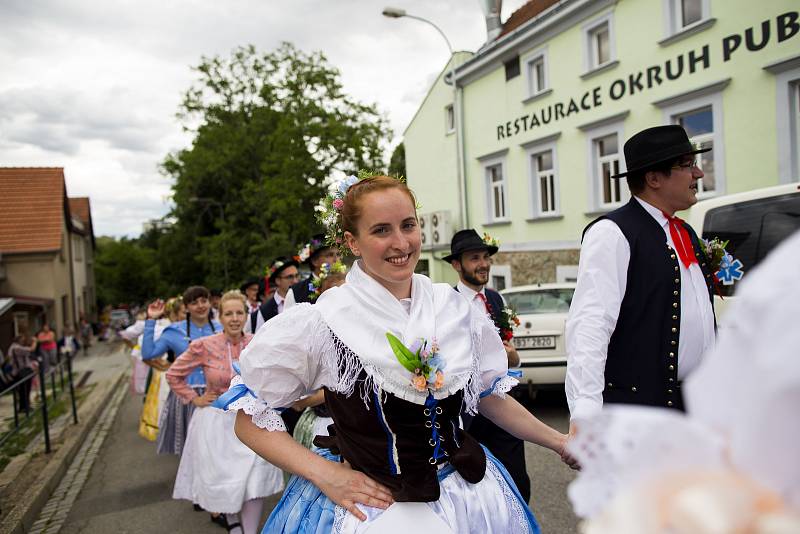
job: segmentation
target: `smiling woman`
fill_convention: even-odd
[[[327,200],[322,219],[328,224],[330,242],[345,244],[357,258],[344,284],[322,293],[314,305],[299,304],[265,323],[241,355],[241,377],[234,377],[231,389],[214,404],[238,410],[235,429],[239,439],[268,461],[294,474],[263,532],[357,532],[412,528],[425,531],[471,533],[538,533],[537,522],[503,465],[460,427],[460,413],[479,411],[515,435],[564,455],[566,437],[542,423],[506,394],[517,381],[508,374],[506,352],[491,321],[447,284],[433,284],[427,277],[414,273],[421,245],[414,195],[403,182],[384,176],[347,177]],[[317,388],[324,390],[325,403],[333,420],[329,436],[316,436],[312,452],[288,436],[278,410]]]

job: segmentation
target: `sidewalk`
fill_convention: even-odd
[[[0,533],[18,533],[27,532],[38,514],[63,477],[97,419],[116,391],[128,389],[127,377],[130,366],[128,351],[121,343],[95,342],[87,355],[79,354],[73,359],[74,381],[77,394],[84,391],[85,397],[78,408],[78,425],[72,424],[71,410],[51,423],[50,430],[52,450],[51,454],[45,454],[41,434],[28,445],[26,452],[13,458],[0,475]],[[64,398],[69,399],[68,393],[64,393]],[[11,413],[11,405],[6,408]]]

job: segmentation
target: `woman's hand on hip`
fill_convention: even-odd
[[[330,462],[328,467],[314,482],[330,500],[346,509],[360,520],[364,521],[368,518],[355,504],[362,504],[377,508],[386,509],[394,502],[389,489],[381,484],[373,480],[363,473],[352,469],[347,462],[341,463]]]
[[[191,402],[197,407],[206,407],[210,405],[214,401],[217,399],[218,395],[209,392],[205,392],[202,396],[195,397]]]

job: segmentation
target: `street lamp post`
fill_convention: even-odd
[[[220,210],[222,226],[225,227],[225,217],[224,206],[219,202],[213,199],[209,198],[192,197],[188,200],[193,203],[217,206]],[[223,238],[223,251],[224,259],[223,264],[224,272],[225,288],[227,291],[229,282],[228,269],[228,257],[227,240]]]
[[[459,225],[462,229],[466,227],[467,223],[466,211],[465,186],[462,179],[461,156],[461,122],[463,118],[459,115],[460,107],[458,100],[458,92],[455,80],[455,65],[453,60],[454,52],[450,42],[446,35],[436,24],[429,20],[421,17],[409,14],[403,9],[391,7],[385,7],[381,15],[391,18],[408,18],[423,22],[433,27],[441,36],[447,45],[450,56],[451,67],[450,70],[450,82],[453,87],[453,115],[454,127],[456,135],[456,170],[459,200]]]

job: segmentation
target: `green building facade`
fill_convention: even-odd
[[[453,281],[456,275],[440,258],[446,254],[453,231],[469,226],[498,239],[502,243],[493,268],[491,285],[499,288],[529,283],[571,280],[576,276],[581,231],[592,219],[625,203],[630,197],[624,180],[611,180],[610,175],[624,169],[623,142],[638,130],[661,124],[682,123],[695,143],[714,148],[702,157],[701,199],[797,181],[800,122],[800,4],[791,0],[590,0],[563,0],[524,7],[507,21],[503,33],[474,54],[457,52],[439,76],[405,133],[408,182],[420,200],[425,245],[420,268],[437,281]]]

